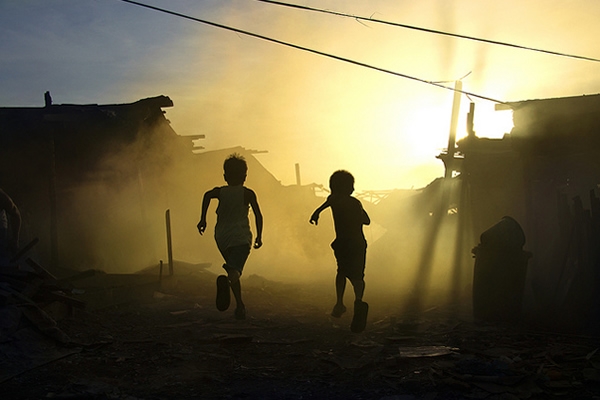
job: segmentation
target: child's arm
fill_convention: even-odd
[[[246,188],[247,192],[249,196],[249,201],[255,216],[256,227],[257,231],[254,246],[255,249],[261,248],[262,244],[263,219],[263,218],[257,199],[255,192],[250,189]]]
[[[220,192],[219,188],[214,188],[208,191],[204,195],[202,204],[200,221],[197,225],[200,235],[204,233],[207,224],[206,220],[206,216],[210,203],[211,199],[218,198],[219,192]]]
[[[318,220],[321,212],[327,208],[331,206],[330,201],[330,197],[328,197],[326,201],[314,211],[309,221],[311,224],[318,225]]]
[[[365,225],[370,225],[371,220],[370,219],[370,218],[364,209],[363,207],[362,212],[362,223]]]

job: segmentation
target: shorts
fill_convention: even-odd
[[[246,245],[240,245],[236,246],[230,247],[221,252],[222,255],[226,263],[223,267],[228,273],[230,269],[239,271],[240,275],[241,275],[246,261],[250,253],[250,246]]]
[[[332,246],[337,263],[337,269],[338,273],[352,280],[363,280],[366,261],[366,244],[352,245],[340,245],[334,242]]]

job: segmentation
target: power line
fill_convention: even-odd
[[[297,45],[239,29],[194,17],[176,12],[130,0],[119,0],[121,1],[160,12],[201,23],[235,32],[275,43],[326,57],[360,66],[381,72],[431,85],[437,87],[453,91],[457,91],[466,95],[497,103],[504,104],[504,102],[488,97],[442,85],[438,83],[381,68],[357,61]]]
[[[357,20],[379,23],[383,24],[431,33],[476,41],[497,45],[505,46],[524,50],[528,50],[553,55],[578,59],[587,61],[600,62],[600,59],[552,51],[503,42],[453,33],[415,26],[376,19],[368,17],[363,17],[340,12],[287,3],[271,0],[256,0],[256,1],[294,8],[303,10],[312,11],[353,18]]]

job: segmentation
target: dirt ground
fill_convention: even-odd
[[[522,326],[510,327],[487,323],[473,323],[468,312],[440,306],[418,315],[408,315],[395,306],[392,300],[369,300],[368,291],[364,299],[371,304],[366,331],[357,335],[350,331],[351,309],[338,320],[329,316],[333,303],[333,284],[326,288],[274,283],[252,275],[242,281],[248,311],[247,320],[239,321],[233,317],[233,309],[220,313],[214,306],[214,281],[205,277],[180,279],[137,301],[107,308],[75,310],[72,315],[58,321],[58,327],[71,339],[66,345],[52,344],[59,353],[50,360],[29,368],[22,368],[0,382],[2,399],[287,399],[373,399],[377,400],[446,399],[600,399],[600,338],[546,333]]]

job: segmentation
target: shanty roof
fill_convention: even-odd
[[[95,104],[78,105],[74,104],[53,104],[50,95],[46,93],[44,107],[0,107],[0,184],[16,192],[20,184],[45,175],[50,167],[61,178],[61,182],[84,180],[91,173],[98,173],[99,164],[109,157],[127,150],[131,159],[139,161],[147,152],[143,146],[149,147],[149,143],[163,143],[162,147],[173,145],[191,152],[193,148],[192,138],[180,136],[173,130],[162,109],[173,106],[171,99],[163,95],[139,100],[132,103],[99,105]],[[158,166],[168,154],[153,155],[152,163]],[[124,173],[124,167],[120,165],[118,173]],[[133,143],[139,143],[138,147],[133,147]],[[106,170],[107,166],[103,165],[102,170]],[[136,167],[133,162],[130,168]]]
[[[566,97],[556,98],[538,99],[526,100],[514,102],[509,102],[495,105],[495,110],[507,110],[511,109],[517,111],[527,108],[533,108],[558,109],[571,112],[580,109],[597,108],[600,104],[600,94],[595,94],[593,95],[586,95]]]
[[[600,148],[600,94],[569,97],[531,100],[507,103],[503,105],[496,106],[496,110],[512,109],[514,127],[510,133],[514,140],[526,139],[537,147],[551,147],[557,150],[575,147],[580,148]]]
[[[53,105],[47,93],[45,107],[0,107],[0,141],[21,141],[47,135],[49,129],[53,129],[55,133],[61,136],[76,132],[78,136],[83,135],[99,135],[102,131],[102,137],[111,136],[118,136],[121,141],[127,137],[131,138],[137,134],[137,129],[144,124],[153,123],[162,120],[168,125],[161,108],[172,107],[173,103],[169,97],[161,96],[143,99],[133,103],[123,104],[109,104],[105,105],[91,104],[83,105],[67,104]],[[174,131],[169,128],[174,136]]]

